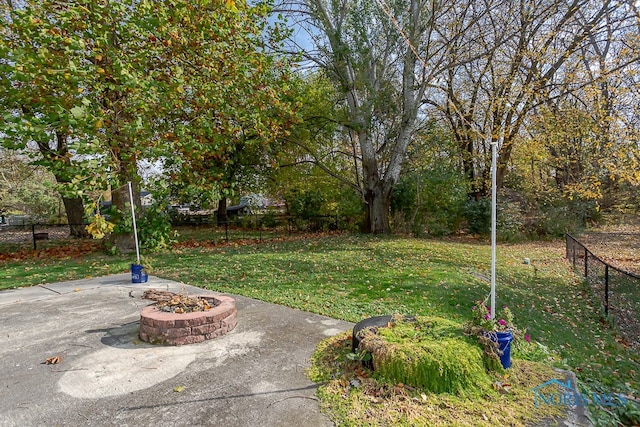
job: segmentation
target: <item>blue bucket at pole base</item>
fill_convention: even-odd
[[[148,276],[146,272],[144,271],[144,267],[141,265],[135,264],[131,264],[131,271],[132,283],[144,283],[148,281]]]
[[[512,331],[507,331],[503,332],[495,332],[500,353],[500,361],[504,369],[510,368],[511,364],[511,347],[510,345],[513,339]]]

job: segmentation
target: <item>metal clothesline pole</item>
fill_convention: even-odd
[[[130,199],[130,203],[133,225],[134,231],[134,235],[136,251],[137,260],[137,264],[140,265],[140,258],[139,245],[137,233],[137,229],[135,213],[134,207],[132,190],[132,186],[131,182],[128,182],[129,195]]]
[[[496,282],[496,223],[497,211],[496,207],[497,203],[497,181],[496,177],[497,173],[497,144],[495,141],[491,143],[492,153],[492,189],[491,212],[491,282],[490,315],[491,319],[495,319],[495,314],[496,310],[495,306],[496,300],[495,290]]]

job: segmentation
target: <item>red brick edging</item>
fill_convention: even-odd
[[[227,296],[208,296],[197,296],[199,298],[207,299],[212,307],[210,310],[180,314],[160,311],[154,303],[142,309],[141,313],[139,337],[143,341],[155,344],[182,345],[202,342],[222,335],[232,330],[237,325],[237,312],[234,299]]]

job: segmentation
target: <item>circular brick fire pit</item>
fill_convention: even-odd
[[[234,299],[227,296],[198,296],[208,301],[211,307],[209,310],[184,313],[165,312],[158,309],[157,304],[153,304],[142,309],[141,314],[139,338],[144,341],[155,344],[182,345],[202,342],[222,335],[233,329],[237,322],[237,312]]]

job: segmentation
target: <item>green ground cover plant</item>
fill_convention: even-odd
[[[316,237],[283,239],[259,244],[244,242],[215,246],[179,247],[152,256],[152,274],[217,291],[238,294],[354,322],[372,316],[395,313],[442,317],[461,325],[471,317],[473,305],[489,293],[490,248],[486,242],[459,239],[437,240],[359,235],[329,235]],[[513,311],[519,327],[524,328],[543,358],[552,357],[551,363],[576,371],[583,389],[638,395],[640,359],[638,352],[627,346],[608,322],[602,321],[599,303],[565,260],[563,242],[501,244],[498,249],[497,292],[498,304],[505,304]],[[122,255],[112,257],[95,253],[81,258],[32,259],[1,263],[0,289],[125,272],[133,258]],[[597,416],[618,418],[623,415],[611,411]],[[523,263],[523,258],[529,258],[529,265]]]
[[[321,384],[318,394],[321,399],[323,409],[331,415],[337,425],[346,426],[472,426],[524,425],[543,420],[551,420],[560,413],[558,407],[549,406],[536,408],[530,390],[557,374],[550,366],[519,359],[507,373],[499,372],[483,373],[484,379],[479,380],[475,387],[467,388],[464,393],[431,392],[407,383],[391,381],[384,375],[366,369],[356,360],[350,360],[351,344],[351,334],[346,332],[322,341],[313,356],[310,377]]]
[[[374,331],[364,329],[361,333],[361,341],[358,348],[360,352],[366,352],[372,354],[376,375],[394,384],[400,383],[435,393],[445,392],[457,395],[466,395],[470,397],[479,397],[490,388],[491,383],[486,373],[482,350],[471,338],[466,336],[459,324],[442,318],[421,316],[405,319],[401,316],[394,316],[388,326]]]

